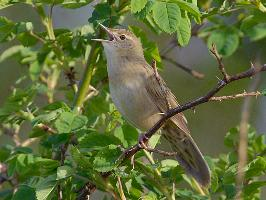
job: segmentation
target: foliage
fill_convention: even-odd
[[[92,0],[5,0],[0,2],[0,9],[22,3],[32,7],[39,15],[45,31],[37,32],[32,22],[14,22],[4,16],[0,16],[0,42],[14,44],[0,55],[0,62],[10,58],[16,58],[21,65],[28,66],[28,72],[14,84],[12,93],[0,109],[1,134],[9,135],[14,143],[0,146],[1,178],[5,178],[0,195],[1,199],[35,199],[40,200],[57,199],[61,190],[63,199],[77,199],[81,188],[88,182],[94,184],[96,188],[109,194],[106,198],[125,195],[127,199],[173,199],[173,196],[182,199],[192,199],[199,200],[212,198],[233,199],[236,194],[235,180],[237,169],[238,128],[231,129],[226,136],[224,142],[230,152],[216,158],[206,157],[212,172],[211,186],[201,195],[196,183],[186,175],[176,161],[172,159],[153,160],[152,155],[144,151],[136,153],[134,168],[129,160],[121,164],[121,156],[124,149],[138,143],[138,132],[121,117],[110,100],[107,84],[106,60],[101,45],[92,42],[90,38],[103,37],[103,32],[99,30],[99,22],[112,27],[121,23],[121,19],[129,13],[136,20],[142,22],[156,34],[167,33],[176,36],[178,45],[185,46],[189,44],[191,36],[201,37],[209,45],[215,43],[220,54],[224,56],[229,56],[236,52],[247,37],[251,43],[266,38],[266,14],[265,1],[248,1],[244,0],[226,1],[167,0],[133,0],[129,1],[119,0],[100,1],[94,8],[89,24],[74,30],[53,28],[51,15],[46,13],[44,7],[60,6],[69,9],[76,9],[89,4]],[[266,182],[259,178],[266,173],[266,147],[263,135],[259,135],[250,127],[248,137],[248,163],[245,169],[245,181],[242,186],[244,199],[259,199],[260,191]],[[149,39],[139,27],[129,27],[141,40],[146,58],[149,63],[154,59],[162,66],[161,59],[157,45]],[[76,83],[75,70],[83,63],[87,68],[79,90]],[[154,146],[159,142],[159,136],[154,136],[149,143]],[[26,130],[27,140],[21,140],[21,134],[25,132],[24,127],[30,127],[30,131]],[[31,142],[36,142],[38,147],[32,147]],[[60,81],[63,73],[67,80]],[[117,180],[121,180],[122,185],[120,188]],[[97,91],[87,86],[93,85]],[[198,31],[195,27],[202,27]],[[110,171],[110,176],[105,178]]]

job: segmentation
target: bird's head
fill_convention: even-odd
[[[108,28],[101,24],[100,23],[101,28],[107,33],[108,37],[108,39],[92,39],[95,41],[103,42],[102,43],[106,52],[106,53],[114,55],[115,54],[124,55],[128,54],[132,55],[136,55],[138,54],[143,55],[143,53],[142,46],[140,41],[131,31],[124,29],[118,29]]]

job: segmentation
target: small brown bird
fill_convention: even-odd
[[[108,28],[100,24],[103,29],[107,32],[109,40],[97,39],[93,39],[102,42],[107,60],[107,67],[109,79],[109,84],[112,100],[121,114],[132,124],[140,130],[145,131],[152,127],[162,116],[162,114],[179,105],[175,97],[163,80],[145,60],[142,46],[140,40],[130,31],[123,29],[114,29]],[[202,186],[207,186],[210,182],[210,170],[199,149],[190,135],[186,119],[181,112],[167,121],[163,128],[163,135],[171,145],[172,149],[177,153],[176,159],[186,172],[196,179]]]

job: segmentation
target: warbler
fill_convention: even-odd
[[[109,87],[112,100],[115,105],[124,118],[137,128],[143,131],[146,131],[162,118],[163,114],[170,109],[179,105],[174,95],[166,85],[163,80],[145,60],[142,45],[140,41],[131,31],[124,29],[114,29],[108,28],[100,24],[101,28],[105,30],[108,36],[108,40],[102,39],[93,39],[102,43],[107,61],[107,68],[109,80]],[[170,144],[173,150],[177,152],[176,159],[188,174],[195,178],[198,183],[203,186],[207,186],[210,182],[210,170],[199,149],[190,134],[185,117],[181,112],[168,120],[163,127],[163,135]]]

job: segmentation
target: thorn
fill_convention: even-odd
[[[217,75],[216,77],[220,82],[221,80]]]
[[[251,62],[250,62],[252,70],[253,69],[255,68],[255,67],[253,63]]]
[[[135,169],[135,153],[131,158],[132,171],[133,170]]]

